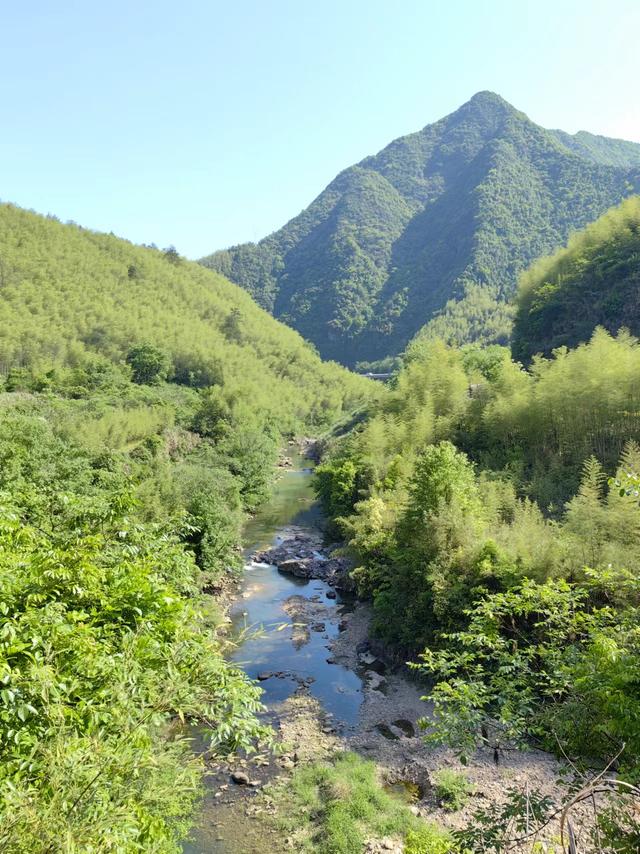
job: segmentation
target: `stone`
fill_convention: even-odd
[[[385,679],[373,670],[369,670],[365,672],[365,677],[367,681],[367,687],[373,690],[377,690],[385,683]]]
[[[243,772],[235,771],[231,773],[231,779],[235,784],[240,785],[248,785],[250,782],[248,775]]]
[[[326,598],[329,599],[336,599],[337,597],[337,593],[332,590],[328,590],[326,594]]]
[[[411,738],[415,737],[416,733],[415,727],[412,722],[406,719],[398,719],[393,721],[394,728],[401,730],[406,737]]]
[[[278,564],[278,569],[283,572],[291,574],[300,577],[308,577],[309,569],[309,563],[308,559],[290,558],[283,561]]]
[[[263,671],[259,673],[258,672],[257,677],[256,677],[258,681],[265,681],[269,679],[275,675],[271,672],[267,671]]]

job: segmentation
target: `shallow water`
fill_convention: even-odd
[[[405,803],[412,804],[419,801],[422,795],[421,789],[419,785],[413,782],[406,780],[400,780],[390,783],[384,784],[383,789],[389,794],[400,799]]]
[[[260,682],[269,720],[277,720],[279,707],[299,686],[302,679],[311,680],[308,691],[317,698],[338,729],[347,729],[355,725],[363,698],[361,679],[352,671],[338,664],[330,664],[328,645],[337,634],[341,614],[350,605],[339,596],[336,600],[328,599],[329,585],[322,581],[301,579],[280,573],[275,566],[253,563],[249,557],[257,550],[277,543],[290,525],[313,530],[321,517],[311,487],[311,467],[298,456],[293,456],[294,468],[284,470],[270,500],[246,525],[244,535],[246,566],[238,598],[230,611],[233,633],[239,641],[229,660],[239,663],[251,678],[273,674]],[[243,852],[275,849],[255,847],[248,840],[252,822],[244,816],[243,804],[218,804],[212,796],[206,796],[192,841],[182,846],[185,854],[239,854]],[[291,597],[312,598],[332,608],[328,614],[319,618],[324,624],[324,631],[313,630],[314,620],[287,614],[283,606]],[[194,735],[194,749],[206,749]]]
[[[335,602],[325,597],[330,585],[320,581],[309,581],[282,574],[272,566],[250,565],[246,570],[242,591],[249,596],[240,600],[233,608],[230,614],[236,633],[247,627],[262,626],[261,633],[242,642],[231,656],[253,678],[268,672],[287,674],[279,677],[274,675],[261,683],[264,692],[263,699],[272,713],[277,711],[278,705],[292,694],[300,684],[299,679],[313,679],[308,691],[320,701],[326,711],[332,714],[338,724],[355,725],[361,700],[361,681],[356,674],[341,665],[328,663],[329,652],[327,646],[337,634],[341,608],[340,596]],[[325,631],[312,630],[315,621],[307,622],[304,617],[290,617],[283,609],[283,602],[293,596],[308,598],[318,596],[321,602],[331,606],[337,603],[338,607],[331,618],[321,617]]]

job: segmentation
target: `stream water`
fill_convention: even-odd
[[[311,487],[312,468],[300,455],[293,455],[293,467],[284,470],[271,498],[247,524],[244,532],[245,570],[237,599],[230,611],[233,636],[239,640],[230,657],[252,677],[271,675],[261,681],[267,718],[277,721],[279,707],[305,680],[311,695],[317,698],[337,729],[343,731],[355,726],[363,697],[361,679],[352,670],[329,661],[328,645],[337,634],[341,614],[351,605],[338,594],[335,600],[326,596],[332,590],[324,581],[299,579],[282,573],[274,566],[252,562],[251,555],[256,551],[276,544],[289,536],[291,527],[316,532],[320,516]],[[182,846],[185,854],[235,854],[252,850],[271,850],[250,847],[248,841],[237,838],[248,831],[234,806],[216,801],[213,791],[208,789],[192,840]],[[291,597],[302,597],[327,604],[330,608],[323,620],[323,630],[300,630],[299,618],[292,618],[283,607]],[[205,745],[194,733],[194,750],[205,750]]]

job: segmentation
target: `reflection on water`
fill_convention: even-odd
[[[282,529],[292,525],[313,529],[321,517],[311,487],[311,470],[299,456],[293,456],[294,468],[286,470],[276,485],[272,498],[246,525],[244,535],[247,562],[238,600],[231,609],[232,630],[239,642],[230,657],[253,678],[262,677],[263,701],[268,707],[268,718],[276,717],[280,705],[305,681],[309,691],[333,717],[337,727],[355,725],[362,700],[361,681],[355,673],[338,664],[330,664],[328,645],[337,634],[341,612],[348,606],[339,595],[335,601],[325,595],[331,588],[323,581],[301,579],[280,573],[275,566],[251,562],[250,555],[257,549],[275,544]],[[260,826],[245,817],[241,804],[220,805],[207,795],[193,841],[182,846],[185,854],[245,854],[256,851],[273,852],[278,850],[276,838],[260,843]],[[311,619],[305,612],[305,601],[310,599],[331,609]],[[258,834],[255,840],[250,839],[254,832]]]
[[[261,683],[264,693],[263,700],[272,711],[292,694],[301,679],[313,678],[309,690],[337,720],[348,725],[356,722],[361,699],[361,680],[350,670],[340,665],[327,663],[328,653],[327,645],[337,635],[341,609],[339,597],[337,611],[323,617],[324,631],[312,631],[311,626],[316,623],[315,619],[307,621],[304,616],[287,614],[282,605],[292,596],[319,597],[321,603],[331,606],[335,603],[325,595],[331,588],[325,582],[301,579],[279,573],[273,566],[251,565],[247,568],[243,590],[250,596],[240,599],[230,613],[235,633],[239,634],[248,627],[262,627],[263,631],[257,635],[250,636],[236,648],[231,656],[253,678],[264,672],[283,672],[290,675],[280,678],[273,676]]]
[[[303,527],[314,527],[320,519],[320,512],[311,487],[311,468],[304,468],[285,471],[276,485],[272,497],[246,525],[243,534],[244,544],[247,552],[271,545],[274,541],[279,529],[289,525],[295,525]]]

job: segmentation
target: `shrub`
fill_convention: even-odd
[[[145,343],[129,349],[126,359],[132,370],[132,377],[134,382],[140,384],[153,384],[158,383],[167,377],[171,364],[169,356],[162,350],[149,343]]]
[[[436,825],[429,823],[419,829],[409,831],[406,837],[404,850],[405,854],[453,854],[457,849],[454,841],[450,834]]]
[[[446,810],[453,811],[457,811],[463,808],[466,804],[473,789],[467,777],[462,773],[447,769],[441,769],[433,775],[433,780],[435,793],[440,803]]]

